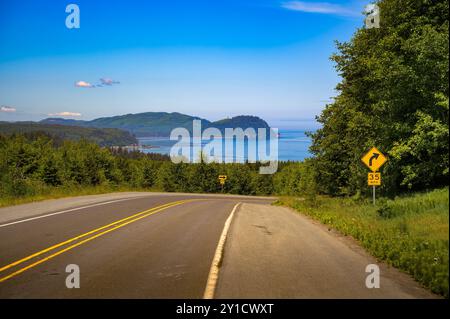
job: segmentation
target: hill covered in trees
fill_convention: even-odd
[[[230,118],[224,119],[210,123],[208,126],[217,128],[223,132],[226,128],[234,128],[239,127],[244,129],[249,128],[255,128],[255,131],[258,128],[263,128],[270,129],[269,125],[258,117],[254,116],[237,116]]]
[[[179,127],[185,128],[192,132],[192,126],[193,120],[200,120],[203,128],[212,127],[216,127],[222,130],[226,127],[233,128],[240,127],[244,129],[249,128],[268,128],[269,126],[266,122],[258,117],[252,116],[238,116],[214,122],[209,121],[201,118],[175,112],[170,113],[164,112],[148,112],[144,113],[130,114],[109,117],[105,117],[87,121],[69,119],[55,118],[46,118],[39,123],[49,124],[70,125],[85,127],[108,128],[115,128],[125,130],[138,137],[169,136],[172,130]]]
[[[15,134],[24,134],[43,133],[60,140],[71,140],[75,141],[85,139],[93,142],[101,146],[123,146],[137,143],[137,139],[128,132],[119,129],[103,128],[82,127],[76,126],[68,126],[52,124],[47,124],[31,122],[0,122],[0,134],[8,135]]]

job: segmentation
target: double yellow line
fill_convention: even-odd
[[[17,266],[34,258],[81,239],[86,238],[41,259],[18,270],[10,274],[0,278],[0,283],[1,283],[26,271],[57,256],[99,237],[125,226],[139,220],[166,209],[183,204],[188,202],[195,201],[195,199],[188,200],[182,200],[161,205],[119,220],[101,227],[92,230],[42,250],[0,268],[0,273],[1,273],[13,267]],[[88,237],[89,235],[93,236]]]

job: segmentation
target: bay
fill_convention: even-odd
[[[311,144],[311,139],[306,134],[305,130],[279,130],[278,147],[278,157],[280,161],[301,161],[306,158],[311,157],[311,153],[308,151]],[[139,144],[142,152],[149,153],[169,154],[171,147],[178,141],[172,141],[167,137],[149,137],[145,138],[139,138]],[[236,142],[236,147],[242,147],[241,143],[246,143],[246,141],[238,140]],[[241,162],[245,160],[245,158],[236,159],[236,161]],[[209,141],[202,141],[202,145],[206,145]]]

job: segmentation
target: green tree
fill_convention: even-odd
[[[337,87],[339,94],[332,103],[328,105],[318,118],[323,127],[312,135],[313,141],[311,149],[316,159],[316,181],[320,192],[331,194],[351,194],[367,190],[366,183],[367,170],[360,162],[360,158],[370,147],[375,145],[391,158],[383,169],[383,189],[385,193],[394,194],[403,190],[437,186],[448,183],[448,141],[444,141],[446,130],[448,135],[448,107],[442,107],[444,101],[448,100],[448,26],[448,1],[382,0],[377,3],[380,8],[380,28],[366,29],[361,27],[349,42],[336,44],[339,52],[332,56],[342,80]],[[427,149],[413,150],[421,145]],[[438,160],[438,168],[434,167]]]

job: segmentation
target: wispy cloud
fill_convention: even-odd
[[[83,81],[79,81],[75,82],[75,86],[81,88],[94,88],[107,86],[111,86],[116,84],[120,84],[120,82],[112,79],[110,78],[105,78],[107,77],[103,78],[100,78],[99,81],[101,82],[94,84],[89,83],[91,82]]]
[[[47,115],[50,116],[54,116],[71,117],[79,117],[83,114],[76,112],[71,112],[63,111],[65,112],[51,113]]]
[[[120,84],[120,82],[109,78],[101,78],[100,81],[102,85],[105,85],[110,86],[116,84]]]
[[[281,7],[288,10],[304,12],[311,13],[328,14],[332,15],[349,16],[356,16],[361,14],[358,11],[336,4],[324,2],[315,2],[293,1],[289,1],[281,3]]]
[[[16,112],[16,108],[11,107],[7,106],[1,106],[0,108],[0,112],[4,112],[11,113]]]
[[[84,81],[79,81],[75,82],[75,84],[76,87],[85,88],[90,88],[94,87],[91,83]]]

